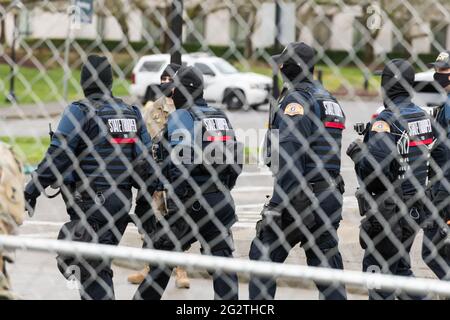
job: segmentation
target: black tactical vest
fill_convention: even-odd
[[[133,162],[135,158],[135,145],[138,139],[139,125],[137,115],[134,109],[119,99],[111,99],[109,100],[84,100],[79,102],[80,107],[85,111],[88,119],[83,133],[87,136],[82,135],[82,145],[78,150],[78,156],[80,168],[91,187],[100,188],[98,189],[115,187],[130,189],[132,184]],[[78,175],[78,180],[84,183],[84,179]]]

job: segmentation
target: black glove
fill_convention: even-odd
[[[351,143],[347,149],[346,153],[355,163],[359,161],[361,157],[362,150],[362,146],[363,142],[361,140],[357,139]]]
[[[36,201],[40,194],[41,193],[33,180],[31,180],[26,186],[24,191],[25,203],[25,209],[28,213],[28,214],[31,218],[34,214],[35,207],[36,205]]]
[[[280,209],[276,207],[276,205],[269,203],[270,204],[265,204],[261,212],[262,219],[258,222],[256,227],[257,235],[258,236],[264,228],[268,227],[276,231],[282,228],[282,213]]]

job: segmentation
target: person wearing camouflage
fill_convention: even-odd
[[[152,140],[162,131],[167,121],[169,114],[176,110],[172,99],[163,95],[155,100],[154,93],[147,91],[145,97],[146,103],[143,110],[143,117]],[[164,198],[164,191],[158,190],[153,193],[153,206],[156,210],[157,215],[165,215],[167,211]],[[181,267],[175,268],[176,284],[176,288],[190,288],[190,282],[186,270]],[[176,64],[169,64],[165,69],[161,75],[161,84],[172,81],[173,74],[178,70],[180,66]],[[140,284],[146,277],[149,271],[149,266],[145,266],[144,269],[128,276],[128,281],[133,284]],[[149,90],[153,90],[150,86]]]
[[[25,181],[22,169],[22,165],[10,147],[4,143],[0,142],[0,172],[0,235],[9,235],[17,233],[17,227],[23,223],[24,217],[24,210],[25,206],[23,190]],[[6,268],[6,262],[13,262],[12,258],[5,252],[0,250],[0,300],[5,299],[13,299],[16,297],[10,292],[11,287]]]

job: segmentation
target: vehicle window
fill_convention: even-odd
[[[200,63],[195,63],[194,66],[198,68],[202,73],[204,75],[210,75],[214,76],[215,74],[213,70],[208,66],[206,64]]]
[[[414,89],[416,92],[427,93],[439,93],[438,85],[435,83],[431,81],[415,81],[414,84]]]
[[[146,61],[148,62],[144,62],[140,69],[140,72],[156,72],[160,71],[161,68],[164,63],[165,65],[165,61]]]
[[[239,72],[238,71],[237,69],[228,62],[225,60],[221,59],[218,59],[212,63],[221,73],[227,74],[231,74]]]

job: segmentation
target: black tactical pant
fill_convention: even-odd
[[[249,255],[251,260],[271,261],[281,263],[285,261],[291,249],[298,243],[305,251],[308,266],[343,269],[343,261],[339,251],[337,231],[341,220],[342,202],[342,194],[337,190],[328,189],[315,194],[320,207],[316,209],[301,195],[302,201],[293,204],[293,209],[297,214],[298,221],[286,209],[282,214],[282,226],[276,226],[266,225],[257,231],[257,236],[252,242]],[[274,299],[276,291],[276,279],[252,276],[249,285],[249,298],[261,300],[266,299]],[[345,286],[340,284],[324,284],[316,283],[321,299],[338,300],[346,300],[346,293]],[[313,223],[305,223],[311,213],[313,218]],[[309,214],[303,215],[306,211]],[[306,201],[309,205],[305,206]]]
[[[72,195],[64,196],[71,221],[62,226],[58,239],[65,239],[75,241],[88,242],[111,245],[118,245],[130,219],[128,214],[131,209],[132,190],[110,189],[99,192],[94,192],[95,196],[86,194],[82,196],[78,195],[74,198]],[[82,300],[113,300],[115,297],[113,283],[113,273],[110,260],[106,258],[95,259],[60,255],[57,258],[59,270],[69,281],[76,277],[80,284],[80,294]]]
[[[429,218],[430,223],[424,228],[424,235],[422,247],[422,257],[426,264],[434,273],[440,279],[450,280],[450,250],[449,227],[446,223],[449,218],[450,220],[450,206],[448,203],[450,195],[444,191],[437,191],[430,197],[437,210],[433,215],[428,209]]]
[[[203,195],[204,199],[211,209],[207,208],[197,201],[184,201],[185,209],[178,208],[182,213],[173,211],[173,205],[168,204],[168,215],[163,218],[169,220],[170,230],[165,231],[163,223],[158,226],[156,232],[152,232],[151,240],[146,241],[147,247],[170,251],[187,251],[191,245],[197,241],[201,244],[201,253],[214,256],[233,258],[234,245],[230,228],[235,220],[235,208],[230,195],[216,192]],[[135,294],[134,299],[139,300],[160,300],[169,281],[174,266],[159,265],[150,265],[150,271]],[[213,278],[213,286],[216,299],[238,300],[238,281],[237,274],[218,270],[210,273]],[[184,213],[189,218],[183,218]],[[177,239],[172,242],[173,236]]]
[[[407,208],[407,212],[401,214],[393,199],[389,198],[385,199],[376,197],[374,199],[378,205],[378,211],[369,213],[362,221],[361,225],[360,242],[363,249],[365,249],[363,261],[363,272],[390,274],[402,276],[413,277],[414,275],[411,269],[410,253],[413,242],[423,220],[424,216],[424,210],[423,206],[420,202],[410,203],[409,199],[405,197],[404,202]],[[375,300],[414,299],[423,299],[423,297],[406,294],[398,294],[394,291],[381,290],[376,288],[369,288],[369,300]]]

